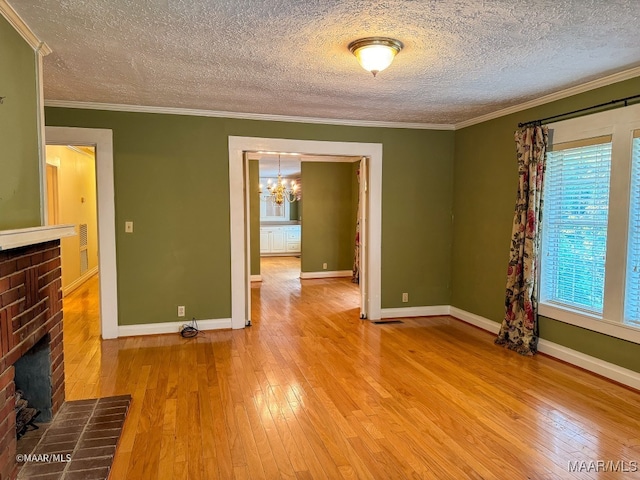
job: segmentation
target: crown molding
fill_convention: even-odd
[[[303,123],[336,125],[362,127],[392,128],[438,130],[454,130],[454,124],[436,124],[420,123],[353,120],[323,118],[291,116],[267,114],[220,111],[197,109],[117,104],[55,100],[45,100],[45,106],[52,107],[117,111],[126,112],[151,113],[194,116],[215,117],[237,119]]]
[[[364,127],[440,130],[457,130],[532,108],[612,84],[640,76],[640,67],[635,67],[630,69],[562,90],[525,102],[454,124],[444,124],[351,120],[266,114],[221,111],[181,108],[86,102],[59,100],[45,100],[45,106],[52,107],[147,113],[153,113],[238,119],[287,122],[336,125]],[[0,0],[0,12],[3,5],[7,5],[5,0]]]
[[[13,8],[6,0],[0,0],[0,13],[14,28],[33,49],[42,56],[46,56],[52,52],[51,48],[44,42],[40,40]]]
[[[455,124],[454,130],[458,130],[470,126],[535,107],[572,96],[605,86],[640,76],[640,67],[635,67],[630,69],[610,75],[572,87],[549,94],[527,102],[509,107]]]

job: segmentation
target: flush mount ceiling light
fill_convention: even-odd
[[[402,42],[391,38],[383,37],[369,37],[367,38],[359,39],[352,42],[348,45],[348,49],[355,55],[362,67],[366,70],[371,72],[375,77],[377,73],[387,68],[392,62],[396,54],[402,50],[403,46]]]

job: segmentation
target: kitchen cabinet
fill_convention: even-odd
[[[276,255],[299,254],[301,250],[301,229],[300,225],[280,225],[266,226],[264,225],[260,227],[260,251],[261,255]]]

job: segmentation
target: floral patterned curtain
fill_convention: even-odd
[[[358,284],[360,279],[360,228],[361,208],[360,199],[358,195],[358,204],[356,224],[355,240],[354,257],[353,269],[352,282]],[[358,168],[357,173],[358,185],[360,182],[360,168]]]
[[[507,279],[505,305],[505,316],[499,333],[495,343],[506,347],[524,355],[532,355],[536,353],[538,340],[537,299],[538,256],[540,245],[540,232],[543,200],[542,193],[548,138],[548,130],[546,126],[537,125],[523,128],[515,133],[519,176],[519,184],[513,224]]]

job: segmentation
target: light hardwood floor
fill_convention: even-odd
[[[65,298],[65,356],[67,400],[130,393],[134,398],[113,467],[111,479],[241,479],[248,478],[348,479],[363,478],[504,479],[635,478],[639,473],[568,472],[568,462],[605,460],[631,462],[640,461],[640,394],[544,356],[523,357],[493,345],[493,336],[449,317],[404,319],[402,324],[377,325],[358,319],[358,290],[348,279],[299,281],[299,259],[263,258],[263,283],[253,285],[254,325],[244,330],[209,332],[189,341],[175,334],[102,341],[97,337],[97,279]]]

